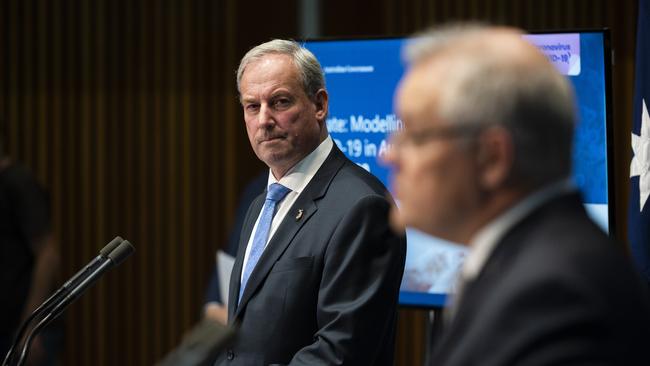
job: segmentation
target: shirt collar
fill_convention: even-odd
[[[329,134],[326,139],[319,144],[319,146],[290,169],[279,181],[275,178],[270,170],[267,185],[267,187],[274,183],[279,183],[288,188],[293,192],[300,194],[324,162],[329,154],[333,146],[333,142]]]
[[[476,278],[481,271],[496,246],[506,233],[520,221],[537,208],[546,202],[560,195],[575,190],[573,183],[570,179],[566,179],[551,184],[529,195],[521,201],[479,230],[470,241],[470,250],[463,265],[462,272],[462,276],[464,280],[468,280]]]

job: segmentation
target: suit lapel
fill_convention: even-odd
[[[488,258],[477,278],[468,281],[465,285],[463,294],[455,316],[451,322],[445,326],[444,333],[438,344],[435,348],[434,359],[437,363],[444,364],[446,359],[457,351],[453,345],[458,343],[463,336],[469,333],[469,329],[477,322],[477,318],[486,315],[481,310],[481,304],[485,303],[484,299],[492,295],[494,286],[499,286],[504,268],[510,268],[512,264],[512,258],[517,256],[519,251],[524,249],[532,243],[526,236],[542,220],[545,215],[574,215],[573,211],[579,211],[584,215],[584,211],[579,193],[571,192],[551,199],[529,213],[505,233]]]
[[[266,194],[266,188],[265,191],[252,202],[241,230],[240,241],[238,247],[238,252],[233,267],[230,280],[229,288],[228,319],[234,319],[234,314],[236,310],[238,301],[233,300],[238,299],[240,288],[240,282],[244,257],[246,251],[246,247],[253,229],[256,220],[259,215],[264,203]]]
[[[280,258],[301,228],[308,222],[311,216],[318,210],[317,201],[324,196],[332,180],[345,161],[345,157],[335,145],[328,157],[290,209],[271,239],[250,276],[238,307],[235,309],[234,319],[238,316],[252,296],[262,284],[275,263]],[[252,227],[246,232],[241,232],[248,242],[252,230]],[[253,224],[262,207],[254,212],[256,212]],[[303,210],[300,218],[296,219],[299,210]],[[239,291],[239,276],[237,276],[237,291]],[[241,272],[241,262],[237,271]],[[243,262],[243,252],[241,256]]]

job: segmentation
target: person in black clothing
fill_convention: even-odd
[[[234,257],[237,251],[244,219],[248,208],[254,199],[266,189],[268,178],[268,172],[265,170],[252,179],[244,189],[240,197],[236,211],[235,221],[229,235],[225,251]],[[223,324],[227,324],[227,310],[223,304],[225,300],[221,298],[218,272],[216,266],[212,272],[211,279],[206,291],[203,313],[204,317],[216,320]]]
[[[0,286],[6,295],[0,302],[0,353],[3,360],[14,339],[15,332],[32,311],[48,297],[56,285],[59,262],[57,251],[52,240],[48,198],[45,191],[25,166],[13,161],[3,152],[3,134],[0,130]],[[49,350],[51,343],[45,341],[48,336],[36,336],[32,345],[28,362],[32,365],[46,365],[53,363],[53,350]],[[60,341],[62,337],[58,334],[54,338]]]
[[[437,237],[466,246],[468,253],[461,268],[453,300],[445,310],[441,336],[437,337],[429,365],[441,366],[606,365],[650,365],[650,354],[647,349],[650,332],[650,298],[640,277],[622,251],[587,214],[579,192],[571,179],[572,145],[576,123],[575,98],[570,83],[538,48],[526,40],[518,29],[467,24],[454,24],[433,30],[408,43],[409,67],[396,94],[396,111],[405,127],[392,137],[391,150],[384,156],[394,171],[393,188],[401,206],[392,210],[393,225],[405,225]]]

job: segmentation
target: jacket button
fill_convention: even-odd
[[[227,359],[229,360],[233,360],[235,356],[235,355],[232,349],[228,349],[227,352]]]

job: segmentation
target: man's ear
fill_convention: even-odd
[[[314,97],[314,104],[316,107],[316,118],[320,121],[324,121],[327,115],[328,111],[328,92],[324,89],[319,89],[316,93]]]
[[[485,190],[493,190],[502,186],[508,179],[511,174],[514,161],[514,144],[511,133],[503,127],[498,126],[488,128],[481,133],[478,138],[477,167],[478,171],[479,183]]]

